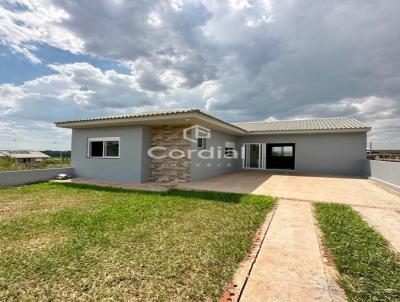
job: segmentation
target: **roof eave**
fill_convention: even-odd
[[[294,130],[270,131],[249,131],[245,134],[250,135],[277,135],[298,134],[326,134],[353,133],[365,133],[371,130],[370,126],[369,128],[347,129],[338,129],[316,130]]]
[[[72,129],[77,128],[110,127],[129,125],[143,125],[150,122],[159,123],[167,122],[168,120],[181,119],[187,119],[194,123],[201,121],[216,125],[229,131],[238,134],[243,134],[247,132],[241,128],[226,122],[197,110],[186,112],[182,112],[167,114],[154,115],[134,117],[120,117],[96,119],[84,121],[76,121],[56,122],[55,125],[60,128],[68,128]]]

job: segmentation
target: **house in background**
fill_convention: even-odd
[[[40,162],[50,157],[50,156],[38,151],[32,151],[12,150],[3,150],[1,151],[0,152],[0,158],[2,157],[6,157],[10,158],[14,160],[18,163],[35,163]]]
[[[186,182],[202,179],[224,173],[247,169],[333,175],[363,175],[363,161],[366,157],[366,134],[371,128],[351,117],[328,118],[266,122],[229,123],[195,109],[183,109],[142,113],[129,115],[57,122],[56,127],[72,128],[71,163],[76,177],[99,179],[127,182]],[[212,151],[220,156],[203,157]],[[198,136],[199,132],[205,132],[210,131],[209,135]],[[149,151],[152,147],[155,151],[151,154],[156,156],[149,156]],[[239,157],[232,155],[239,153]]]

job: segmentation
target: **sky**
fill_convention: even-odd
[[[319,117],[353,116],[373,127],[367,138],[374,148],[400,148],[400,0],[233,0],[229,1],[213,0],[196,1],[174,0],[82,0],[78,1],[46,0],[0,0],[0,149],[42,149],[70,150],[70,130],[55,128],[54,122],[59,121],[172,108],[197,108],[229,122],[289,119]]]

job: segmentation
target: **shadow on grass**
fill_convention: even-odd
[[[159,192],[142,190],[126,189],[122,188],[106,187],[87,184],[67,183],[51,183],[51,185],[56,186],[60,186],[73,188],[85,190],[92,190],[104,192],[113,192],[128,193],[143,194],[157,196],[169,196],[194,199],[205,200],[218,201],[230,203],[237,203],[241,202],[244,198],[249,196],[252,194],[229,193],[225,192],[203,191],[195,191],[172,189],[165,192]]]
[[[183,190],[173,189],[166,192],[164,193],[167,195],[171,196],[175,196],[184,198],[188,198],[206,200],[219,201],[233,203],[238,203],[242,201],[245,196],[248,196],[248,194],[232,193],[223,192],[207,191],[195,191]]]
[[[163,194],[163,192],[159,192],[147,190],[138,190],[132,189],[118,188],[106,186],[101,186],[89,184],[73,183],[61,183],[51,182],[50,185],[54,186],[70,188],[82,189],[83,190],[92,190],[102,192],[110,192],[131,193],[135,193],[142,194],[140,193],[151,195],[156,195],[158,196]]]

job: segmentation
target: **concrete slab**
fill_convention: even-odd
[[[308,201],[313,202],[317,201],[343,203],[358,206],[363,206],[375,208],[382,208],[400,210],[400,196],[392,193],[384,189],[368,179],[360,178],[339,177],[329,176],[316,176],[289,174],[274,174],[264,171],[243,171],[235,173],[225,174],[199,181],[183,184],[179,184],[178,187],[188,189],[224,191],[230,192],[249,193],[274,196],[285,199],[291,199]]]
[[[307,203],[287,200],[281,200],[272,220],[259,254],[240,299],[241,302],[294,301],[346,301],[342,292],[332,291],[332,278],[326,275],[330,272],[325,267],[313,219],[311,205]]]
[[[400,253],[400,211],[396,211],[391,209],[381,209],[362,207],[354,207],[354,209],[358,211],[367,222],[381,233],[390,244],[392,249],[396,252]]]

